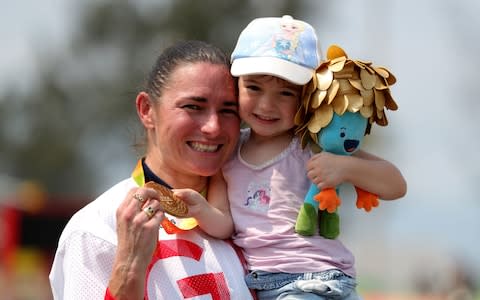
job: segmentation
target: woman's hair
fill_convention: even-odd
[[[223,51],[216,47],[203,41],[191,40],[179,42],[165,49],[157,59],[147,79],[146,91],[150,96],[160,97],[164,88],[168,82],[171,75],[179,65],[190,63],[204,62],[224,65],[229,69],[230,65],[229,59]]]

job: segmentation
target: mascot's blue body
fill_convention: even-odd
[[[340,231],[339,224],[339,217],[336,211],[337,207],[342,203],[335,189],[327,189],[321,192],[316,185],[312,183],[308,191],[298,219],[304,219],[303,224],[300,228],[300,221],[297,222],[297,227],[296,231],[304,235],[313,235],[316,227],[315,224],[318,218],[317,213],[321,207],[319,231],[320,235],[332,239],[337,237]],[[359,113],[345,112],[343,115],[333,114],[333,118],[327,127],[322,129],[317,135],[318,139],[318,143],[322,150],[339,155],[351,155],[360,148],[367,126],[368,120]],[[373,206],[378,206],[378,201],[374,195],[363,192],[357,187],[357,206],[361,206],[362,201],[371,201]]]
[[[322,151],[326,151],[337,155],[351,155],[359,149],[362,143],[364,136],[370,132],[371,124],[376,123],[385,127],[388,123],[384,111],[384,107],[396,111],[397,106],[390,94],[389,86],[395,83],[395,77],[385,68],[371,66],[372,63],[349,60],[343,50],[337,46],[331,46],[327,54],[328,60],[319,67],[314,78],[304,90],[303,102],[295,118],[298,127],[297,132],[302,137],[302,147],[311,142],[317,144]],[[341,203],[335,187],[319,190],[316,185],[312,183],[298,214],[295,230],[299,234],[307,236],[314,235],[318,223],[320,235],[326,238],[333,239],[340,234],[340,224],[337,209]],[[368,212],[379,204],[378,197],[355,186],[357,197],[356,207],[364,209]]]

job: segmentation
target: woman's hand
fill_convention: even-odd
[[[109,284],[110,293],[117,299],[144,299],[144,284],[147,268],[151,260],[157,244],[160,224],[164,217],[160,204],[157,199],[157,191],[147,188],[133,188],[128,193],[116,211],[118,244],[111,278]]]

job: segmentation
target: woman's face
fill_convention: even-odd
[[[153,166],[160,175],[165,172],[170,175],[210,176],[217,172],[231,154],[236,144],[239,134],[239,127],[238,104],[235,92],[235,84],[226,66],[207,63],[193,63],[180,66],[172,73],[169,82],[162,92],[162,96],[152,104],[153,121],[153,127],[149,135],[149,149],[147,155],[151,156],[156,166]]]

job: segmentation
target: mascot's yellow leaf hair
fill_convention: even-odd
[[[369,120],[365,134],[369,134],[373,123],[383,126],[389,125],[385,112],[385,108],[397,111],[398,107],[391,94],[390,88],[396,81],[395,77],[386,67],[373,66],[371,62],[350,59],[342,48],[336,45],[331,45],[327,52],[327,60],[318,67],[311,81],[303,89],[301,105],[295,116],[296,132],[301,138],[303,148],[311,140],[317,142],[317,133],[329,124],[332,119],[334,112],[341,116],[345,111],[357,112]]]

